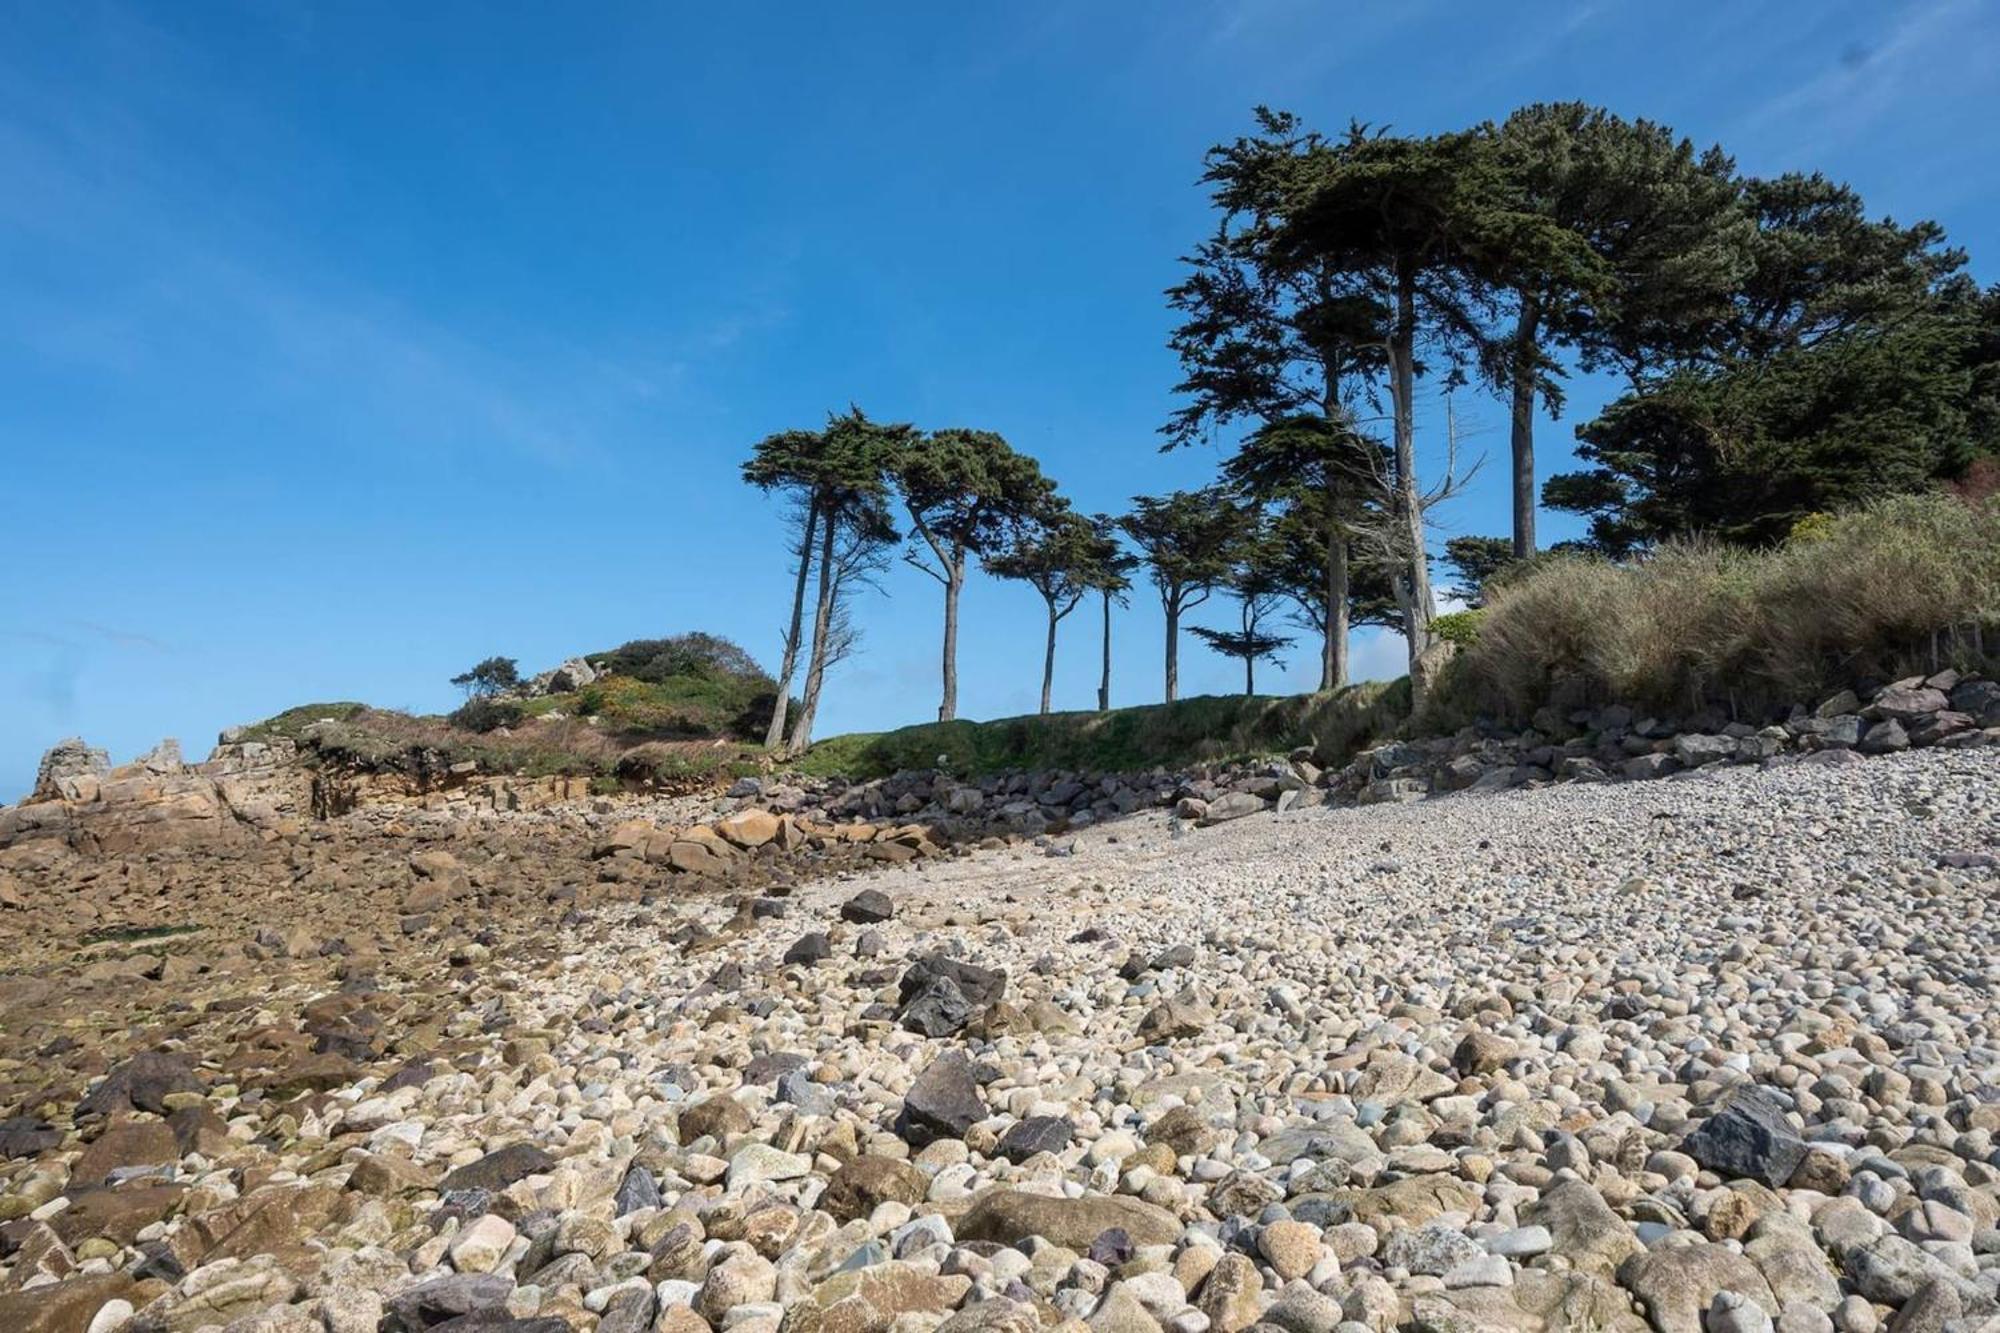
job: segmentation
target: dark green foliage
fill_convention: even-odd
[[[1217,486],[1193,491],[1178,491],[1163,497],[1135,496],[1133,512],[1120,521],[1122,530],[1137,546],[1151,578],[1165,597],[1178,598],[1182,610],[1205,598],[1208,592],[1228,579],[1240,546],[1252,523],[1253,509]]]
[[[1919,491],[1962,474],[1973,459],[2000,448],[1990,394],[1992,333],[1990,297],[1984,304],[1950,299],[1889,326],[1859,328],[1773,353],[1757,362],[1683,369],[1615,402],[1579,430],[1578,457],[1594,467],[1549,479],[1543,490],[1545,504],[1590,516],[1592,545],[1615,557],[1669,538],[1705,534],[1738,544],[1766,544],[1781,538],[1803,517],[1852,507],[1878,496]]]
[[[517,664],[514,659],[495,656],[483,660],[468,670],[452,678],[450,683],[464,689],[471,698],[487,698],[517,686],[520,682]]]
[[[476,695],[447,716],[448,725],[458,729],[478,733],[491,732],[500,728],[517,726],[527,714],[519,703],[508,700],[497,700],[487,696]]]
[[[1879,496],[1920,491],[1960,475],[1973,459],[1996,449],[1996,300],[1959,275],[1965,255],[1947,246],[1937,224],[1870,220],[1856,192],[1816,174],[1735,181],[1744,272],[1709,308],[1682,307],[1673,321],[1660,315],[1621,346],[1638,376],[1635,387],[1578,430],[1585,470],[1549,479],[1543,502],[1591,518],[1591,547],[1616,557],[1673,538],[1707,534],[1735,544],[1770,544],[1806,515],[1850,507]]]
[[[1226,630],[1197,626],[1190,630],[1217,654],[1243,661],[1246,672],[1245,695],[1254,694],[1254,664],[1258,661],[1277,662],[1280,651],[1293,643],[1295,639],[1255,628]]]
[[[1458,577],[1459,583],[1448,589],[1446,594],[1474,608],[1483,605],[1486,589],[1492,580],[1515,561],[1513,544],[1506,538],[1468,535],[1449,538],[1445,544],[1445,563]]]
[[[987,556],[982,563],[987,572],[998,578],[1021,581],[1036,589],[1057,619],[1067,614],[1083,595],[1106,577],[1106,563],[1116,551],[1115,542],[1098,533],[1089,519],[1060,502],[1016,528],[1008,544]]]
[[[702,632],[692,632],[665,638],[630,641],[606,652],[587,654],[586,659],[604,673],[657,684],[674,677],[696,675],[750,677],[770,686],[771,679],[745,650],[727,638]]]

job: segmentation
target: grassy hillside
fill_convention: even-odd
[[[1211,696],[1125,709],[919,725],[883,733],[838,736],[819,742],[787,770],[811,777],[838,776],[862,780],[939,764],[966,777],[1014,769],[1060,769],[1106,772],[1176,769],[1311,748],[1329,763],[1345,759],[1355,748],[1396,728],[1408,709],[1406,685],[1359,685],[1335,694],[1282,697]],[[593,716],[533,717],[482,734],[451,726],[443,717],[420,717],[344,702],[300,706],[244,730],[245,739],[306,739],[320,759],[363,767],[405,770],[472,761],[482,773],[587,776],[602,779],[608,790],[630,782],[683,786],[705,780],[723,782],[772,767],[759,745],[727,740],[632,741]],[[576,703],[588,690],[556,698]]]
[[[795,767],[813,776],[879,777],[898,770],[942,766],[960,775],[980,775],[1012,769],[1062,769],[1103,772],[1142,771],[1157,767],[1178,768],[1284,752],[1307,745],[1328,761],[1344,760],[1359,744],[1392,730],[1407,710],[1407,685],[1366,683],[1333,694],[1292,696],[1206,696],[1105,712],[1073,712],[976,722],[929,723],[886,732],[833,737],[814,746]]]

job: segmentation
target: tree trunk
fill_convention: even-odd
[[[1103,712],[1110,710],[1112,654],[1111,627],[1111,593],[1107,590],[1102,593],[1103,612],[1102,617],[1102,656],[1101,677],[1098,692],[1098,711]]]
[[[1520,315],[1516,331],[1511,390],[1510,431],[1512,459],[1513,502],[1513,552],[1516,559],[1526,559],[1536,551],[1536,532],[1534,440],[1535,373],[1538,360],[1539,306],[1533,294],[1525,291],[1520,294]]]
[[[956,650],[959,597],[965,577],[965,553],[957,549],[946,569],[944,623],[942,654],[942,697],[938,715],[939,722],[955,720],[957,689]]]
[[[1046,716],[1051,712],[1053,674],[1055,661],[1057,630],[1059,618],[1054,602],[1048,604],[1047,632],[1040,702],[1040,714]]]
[[[1320,688],[1323,692],[1343,689],[1348,682],[1349,595],[1351,582],[1346,537],[1337,523],[1329,526],[1325,565],[1326,571],[1322,675]]]
[[[829,653],[836,589],[833,574],[837,525],[830,514],[822,526],[817,601],[815,610],[812,645],[801,707],[787,744],[788,753],[801,753],[809,744]]]
[[[775,704],[764,742],[766,749],[776,748],[784,736],[790,686],[795,674],[801,641],[805,595],[812,561],[816,527],[819,519],[819,509],[816,501],[809,504],[800,546],[790,618],[777,683]]]
[[[1165,659],[1165,702],[1171,704],[1177,698],[1177,654],[1180,607],[1177,599],[1164,601],[1166,617]]]
[[[1245,680],[1245,697],[1254,696],[1254,670],[1255,654],[1246,651],[1244,658],[1246,675]],[[1247,647],[1254,628],[1250,602],[1246,599],[1242,604],[1241,625]]]
[[[1414,344],[1416,333],[1415,270],[1406,262],[1399,264],[1396,288],[1396,315],[1390,343],[1394,460],[1394,537],[1403,547],[1404,578],[1397,580],[1407,644],[1413,703],[1421,705],[1428,682],[1432,642],[1431,622],[1434,615],[1424,539],[1424,523],[1415,460],[1414,429]]]

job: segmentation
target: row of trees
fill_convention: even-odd
[[[992,432],[964,429],[921,431],[907,423],[881,423],[852,408],[830,417],[824,429],[784,431],[757,443],[742,472],[747,482],[787,500],[794,583],[778,668],[778,703],[768,726],[767,745],[796,751],[808,744],[828,669],[851,652],[857,639],[850,612],[852,594],[877,576],[900,541],[902,560],[938,583],[943,596],[940,721],[957,717],[957,645],[961,596],[975,559],[994,574],[1033,585],[1047,606],[1047,637],[1042,694],[1043,711],[1049,708],[1057,625],[1094,591],[1106,602],[1106,676],[1100,695],[1108,707],[1109,606],[1128,586],[1129,561],[1119,550],[1108,519],[1077,514],[1032,459]],[[803,686],[796,714],[786,702],[802,672]]]
[[[1449,429],[1434,451],[1431,485],[1418,474],[1416,383],[1486,386],[1508,404],[1514,559],[1536,551],[1535,428],[1537,408],[1559,413],[1570,372],[1613,371],[1628,391],[1579,433],[1586,470],[1550,478],[1543,502],[1591,517],[1591,547],[1618,558],[1668,537],[1700,532],[1751,543],[1780,537],[1800,516],[1949,477],[2000,441],[2000,296],[1979,291],[1935,224],[1870,220],[1857,193],[1820,175],[1742,176],[1719,146],[1701,150],[1661,125],[1567,102],[1526,107],[1502,122],[1434,136],[1398,136],[1359,125],[1328,138],[1286,114],[1260,109],[1256,134],[1210,150],[1205,178],[1221,216],[1215,233],[1188,257],[1188,276],[1170,291],[1185,402],[1164,428],[1170,449],[1245,423],[1250,434],[1226,473],[1256,479],[1259,454],[1282,448],[1289,477],[1308,459],[1327,489],[1312,500],[1284,497],[1302,524],[1318,521],[1329,612],[1349,571],[1366,563],[1386,577],[1409,648],[1413,688],[1421,699],[1434,647],[1426,514],[1463,485]],[[1322,684],[1341,683],[1340,647],[1330,633]]]
[[[1621,559],[1663,539],[1699,533],[1750,544],[1781,538],[1800,517],[1956,475],[2000,444],[2000,290],[1981,293],[1936,224],[1870,219],[1857,193],[1820,175],[1744,176],[1720,147],[1699,148],[1662,125],[1566,102],[1525,107],[1503,121],[1438,135],[1402,136],[1358,124],[1329,137],[1284,113],[1259,109],[1255,133],[1211,149],[1205,164],[1218,221],[1168,293],[1183,402],[1162,428],[1168,449],[1233,437],[1215,485],[1137,501],[1120,517],[1077,513],[1035,463],[990,432],[881,424],[853,410],[816,431],[784,432],[757,445],[745,478],[789,499],[795,580],[780,676],[780,700],[803,671],[800,711],[773,716],[770,743],[805,744],[827,668],[853,647],[847,596],[881,569],[893,549],[940,584],[944,597],[941,720],[956,716],[958,601],[972,563],[1035,587],[1048,609],[1042,700],[1048,710],[1057,626],[1090,596],[1103,605],[1105,674],[1098,702],[1108,708],[1111,611],[1142,564],[1166,614],[1165,698],[1176,698],[1182,617],[1224,588],[1239,601],[1236,628],[1193,632],[1253,668],[1292,642],[1272,627],[1278,607],[1321,638],[1320,688],[1348,683],[1347,637],[1356,624],[1387,625],[1406,636],[1413,693],[1420,703],[1442,658],[1431,572],[1433,513],[1467,483],[1450,411],[1436,439],[1418,440],[1418,389],[1490,391],[1507,405],[1512,533],[1445,542],[1455,596],[1476,604],[1490,580],[1537,551],[1536,421],[1560,413],[1571,374],[1610,372],[1625,390],[1578,434],[1585,469],[1549,478],[1541,503],[1589,518],[1588,548]]]

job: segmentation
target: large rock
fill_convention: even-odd
[[[1574,1179],[1561,1182],[1545,1192],[1520,1218],[1525,1223],[1542,1225],[1550,1232],[1553,1252],[1566,1258],[1575,1270],[1611,1278],[1625,1260],[1643,1249],[1630,1227],[1611,1210],[1597,1190],[1585,1181]]]
[[[906,1161],[882,1156],[864,1155],[848,1161],[833,1174],[819,1200],[819,1205],[841,1223],[867,1217],[884,1202],[893,1202],[912,1206],[923,1201],[929,1188],[929,1181],[922,1171]]]
[[[908,1262],[890,1261],[837,1274],[815,1287],[808,1298],[788,1308],[781,1327],[784,1333],[884,1333],[903,1316],[936,1317],[953,1311],[971,1287],[971,1279],[961,1275],[937,1275]]]
[[[933,1038],[940,1038],[955,1035],[966,1027],[975,1012],[973,1004],[949,975],[931,975],[926,978],[922,986],[904,1002],[897,1012],[898,1023],[906,1030]]]
[[[1735,1292],[1747,1297],[1767,1314],[1775,1317],[1780,1310],[1769,1285],[1752,1261],[1720,1244],[1696,1244],[1644,1252],[1625,1260],[1618,1272],[1618,1282],[1643,1303],[1656,1333],[1701,1333],[1703,1313],[1719,1292]]]
[[[1908,685],[1899,683],[1883,689],[1870,704],[1870,711],[1882,718],[1907,724],[1921,721],[1949,706],[1949,700],[1943,692],[1921,685]]]
[[[98,782],[111,768],[107,751],[92,748],[81,737],[71,737],[61,741],[46,751],[40,762],[34,787],[28,799],[32,802],[60,800],[90,800],[96,793]]]
[[[496,1192],[528,1176],[547,1173],[555,1168],[554,1160],[538,1146],[528,1143],[517,1143],[505,1146],[450,1172],[441,1182],[440,1188],[446,1191],[478,1189]]]
[[[1200,827],[1208,827],[1262,812],[1270,807],[1262,798],[1247,792],[1230,792],[1209,803],[1205,811],[1197,820]]]
[[[1166,1210],[1129,1196],[1089,1195],[1074,1199],[1053,1197],[1002,1188],[981,1195],[955,1229],[958,1241],[988,1241],[1011,1246],[1037,1234],[1056,1244],[1083,1253],[1095,1239],[1114,1228],[1126,1232],[1134,1246],[1163,1245],[1177,1241],[1184,1230],[1179,1220]]]
[[[906,1096],[897,1124],[897,1131],[906,1141],[919,1148],[938,1138],[962,1139],[987,1112],[973,1075],[971,1063],[963,1051],[952,1049],[939,1054],[916,1078]]]
[[[907,968],[899,981],[899,1001],[906,1004],[935,976],[948,977],[972,1005],[981,1008],[999,1001],[1006,991],[1007,976],[1004,970],[989,969],[961,961],[940,952],[934,952],[918,959]]]
[[[731,814],[716,822],[714,826],[718,834],[737,847],[752,850],[763,846],[777,837],[780,829],[780,818],[763,809],[749,808]]]
[[[198,1093],[203,1090],[189,1062],[181,1056],[158,1052],[141,1052],[116,1067],[77,1105],[76,1114],[81,1117],[137,1110],[164,1116],[168,1110],[165,1099],[171,1094],[187,1092]]]
[[[1716,1111],[1682,1142],[1682,1150],[1724,1179],[1753,1179],[1773,1188],[1783,1187],[1806,1154],[1806,1144],[1785,1118],[1783,1108],[1772,1093],[1752,1084],[1736,1088]]]

